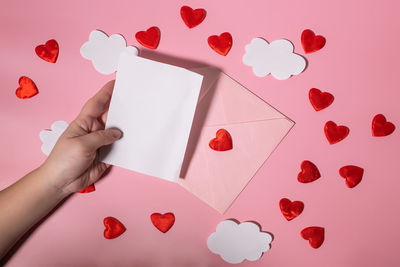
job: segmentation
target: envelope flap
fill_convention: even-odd
[[[236,123],[265,120],[278,119],[288,119],[288,118],[264,101],[227,75],[222,72],[219,77],[217,89],[218,96],[223,106],[226,123]]]

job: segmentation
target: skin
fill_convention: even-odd
[[[0,192],[0,259],[4,257],[11,247],[33,226],[53,209],[61,201],[70,195],[94,183],[99,179],[110,165],[97,161],[97,152],[100,147],[111,144],[121,138],[122,134],[118,129],[104,129],[105,121],[115,81],[110,81],[94,96],[88,100],[77,117],[69,126],[61,136],[48,157],[42,165],[13,184]]]

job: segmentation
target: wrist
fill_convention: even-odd
[[[40,178],[43,184],[43,188],[56,200],[60,201],[70,195],[70,193],[65,191],[62,187],[58,182],[60,179],[60,175],[53,171],[45,161],[45,163],[41,165],[38,169],[35,170]]]

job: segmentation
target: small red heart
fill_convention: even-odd
[[[173,213],[169,212],[164,214],[156,213],[151,214],[151,220],[153,224],[157,229],[163,233],[166,233],[173,225],[175,221],[175,217]]]
[[[192,28],[200,24],[204,19],[206,15],[206,11],[203,9],[197,9],[193,10],[191,7],[187,6],[182,6],[180,10],[180,12],[182,19],[186,25],[190,28]]]
[[[103,221],[104,225],[106,228],[104,231],[104,237],[107,239],[112,239],[116,238],[125,232],[126,230],[125,226],[119,221],[115,218],[111,217],[105,217]]]
[[[327,92],[322,92],[318,89],[317,88],[313,88],[309,90],[309,99],[313,107],[316,111],[319,111],[329,106],[330,106],[334,99],[333,95]]]
[[[230,50],[232,46],[232,37],[230,33],[226,32],[225,32],[220,35],[215,35],[208,37],[208,43],[211,48],[216,52],[221,55],[226,56]]]
[[[87,187],[82,189],[76,192],[81,193],[89,193],[95,191],[95,187],[94,184],[92,184],[88,186]]]
[[[322,227],[312,226],[314,227],[309,227],[305,228],[301,231],[301,235],[304,239],[309,241],[310,246],[316,249],[320,247],[324,241],[324,228]]]
[[[319,50],[325,46],[326,40],[323,36],[313,34],[315,33],[309,29],[307,29],[302,32],[301,39],[302,45],[305,52],[306,53],[310,53],[315,52]]]
[[[299,182],[304,183],[309,183],[314,181],[321,177],[320,173],[316,165],[310,161],[306,160],[301,163],[301,172],[298,173],[298,177],[297,178]]]
[[[225,151],[230,150],[233,148],[232,139],[229,133],[224,129],[219,129],[216,133],[216,138],[212,138],[214,139],[210,140],[209,145],[210,148],[216,151]]]
[[[151,27],[145,31],[140,31],[135,34],[135,37],[138,42],[145,47],[149,48],[150,49],[156,49],[159,43],[160,39],[160,29],[154,26],[152,27]]]
[[[349,165],[348,165],[339,169],[339,175],[346,179],[346,184],[349,188],[353,188],[354,187],[360,183],[362,179],[364,171],[364,169],[357,166]]]
[[[386,136],[389,135],[394,132],[395,128],[395,126],[393,123],[389,122],[387,122],[385,117],[381,114],[376,114],[372,121],[372,135],[378,137]]]
[[[59,52],[59,48],[58,44],[56,40],[52,39],[53,40],[49,40],[43,45],[38,45],[35,49],[36,54],[42,59],[46,61],[51,63],[55,63],[57,60]]]
[[[39,92],[34,82],[29,78],[25,76],[23,76],[19,78],[19,86],[16,90],[16,96],[21,99],[31,98],[31,97],[35,96]]]
[[[289,221],[295,218],[301,214],[304,208],[304,206],[303,202],[299,201],[293,201],[293,202],[286,198],[282,198],[279,203],[279,206],[282,213],[285,218]]]
[[[327,139],[330,144],[334,144],[339,142],[345,138],[346,138],[349,133],[349,128],[345,126],[337,126],[336,123],[332,122],[333,121],[329,121],[327,122],[326,123],[324,129],[325,134]]]

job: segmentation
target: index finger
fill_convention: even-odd
[[[114,86],[115,80],[112,80],[107,83],[91,98],[87,101],[81,111],[80,115],[89,116],[94,118],[98,118],[99,117],[107,110],[112,94]]]

